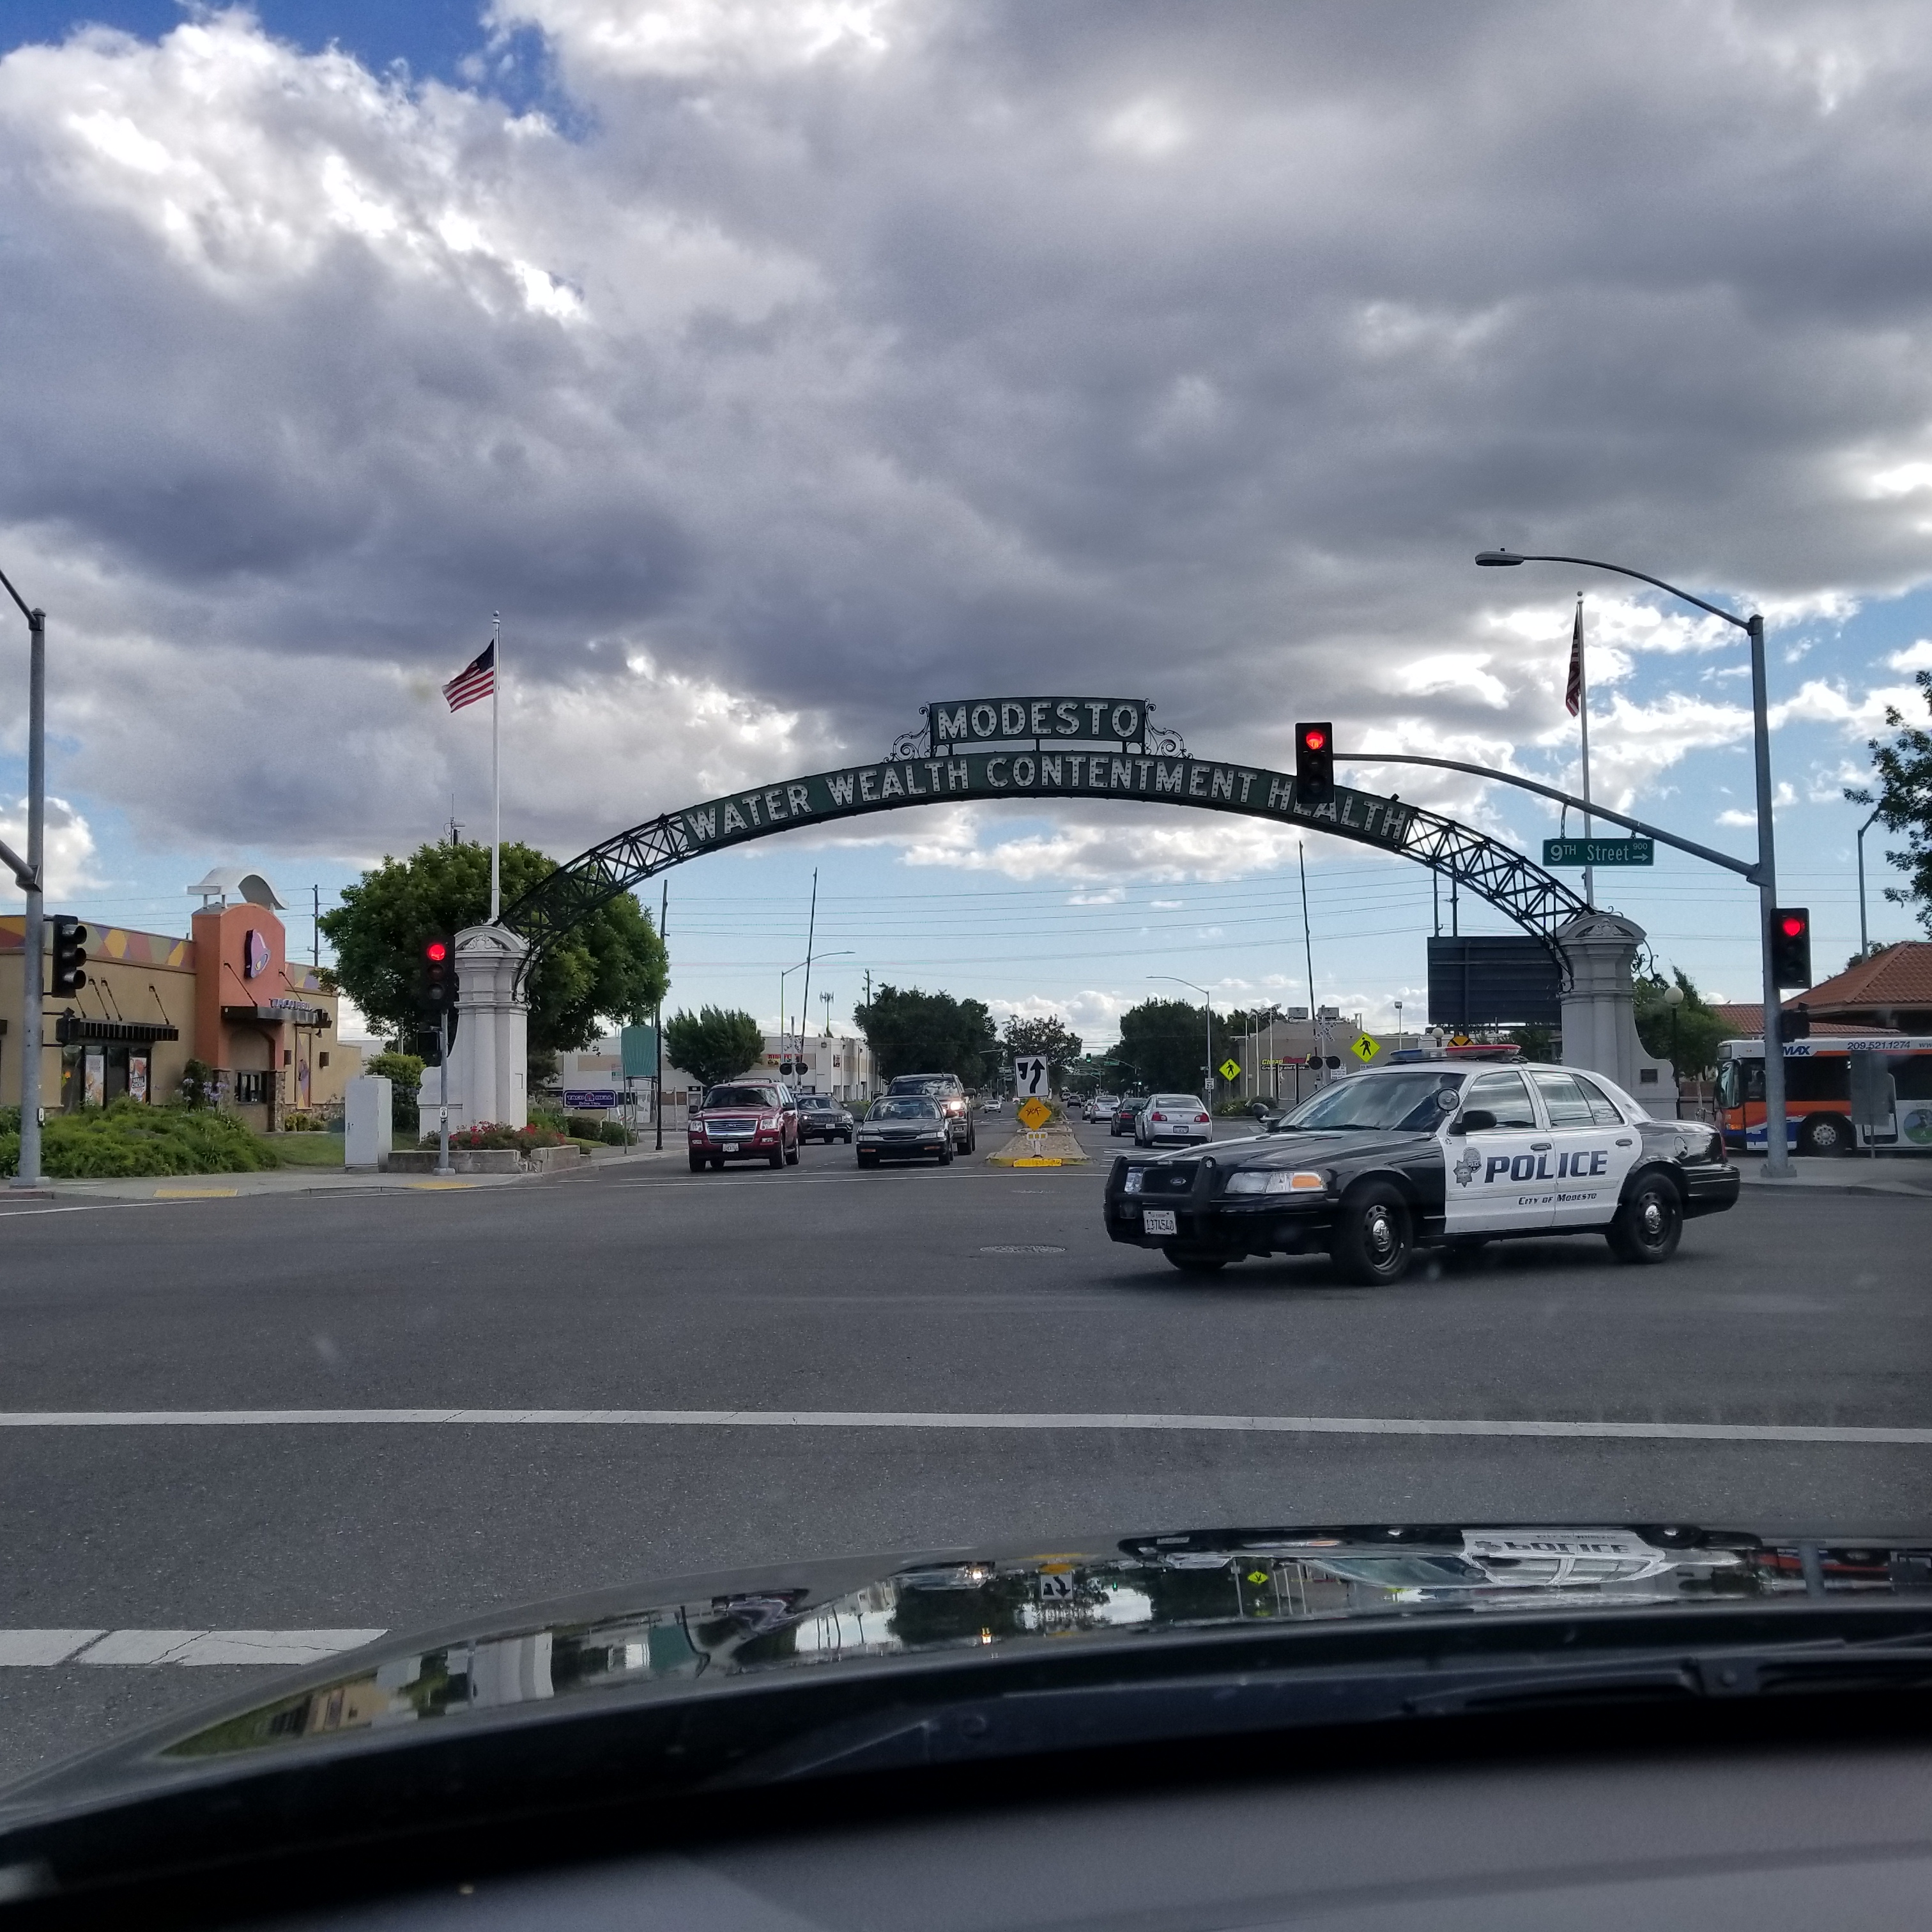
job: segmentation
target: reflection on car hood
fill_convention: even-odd
[[[1314,1167],[1328,1160],[1372,1159],[1388,1154],[1412,1153],[1419,1143],[1426,1143],[1432,1137],[1414,1132],[1376,1131],[1332,1132],[1292,1131],[1263,1133],[1212,1143],[1212,1154],[1218,1166],[1232,1168],[1254,1163],[1292,1167]],[[1164,1159],[1198,1159],[1198,1153],[1191,1149],[1180,1154],[1161,1156]]]
[[[1572,1620],[1580,1614],[1737,1606],[1745,1600],[1932,1598],[1932,1543],[1822,1544],[1688,1526],[1358,1525],[1138,1533],[1051,1552],[985,1551],[744,1573],[580,1600],[419,1640],[380,1642],[245,1708],[143,1744],[140,1760],[151,1772],[292,1750],[388,1727],[450,1724],[511,1706],[722,1690],[781,1673],[881,1669],[1091,1648],[1292,1626],[1552,1613]]]

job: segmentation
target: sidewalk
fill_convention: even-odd
[[[1790,1178],[1784,1180],[1768,1180],[1763,1173],[1762,1156],[1747,1156],[1736,1160],[1745,1190],[1913,1196],[1932,1198],[1932,1161],[1915,1156],[1873,1158],[1854,1155],[1834,1158],[1793,1156]]]
[[[92,1202],[139,1202],[349,1193],[365,1194],[511,1186],[562,1179],[607,1166],[667,1161],[686,1154],[682,1137],[674,1149],[668,1138],[662,1154],[650,1148],[594,1149],[588,1166],[564,1169],[554,1174],[465,1174],[446,1179],[425,1174],[297,1167],[238,1173],[46,1180],[45,1195],[18,1196],[22,1204],[74,1205]],[[0,1188],[0,1214],[8,1211],[7,1194]]]

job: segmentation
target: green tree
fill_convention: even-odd
[[[1007,1060],[1035,1055],[1046,1059],[1049,1064],[1051,1084],[1056,1091],[1064,1088],[1067,1070],[1082,1054],[1081,1036],[1071,1032],[1058,1016],[1027,1018],[1010,1017],[1000,1036],[1000,1043]]]
[[[1868,741],[1880,783],[1876,801],[1879,820],[1888,830],[1905,836],[1905,846],[1886,854],[1887,862],[1908,872],[1908,885],[1886,887],[1884,896],[1893,903],[1917,906],[1917,916],[1928,932],[1932,933],[1932,734],[1907,722],[1895,706],[1886,712],[1886,723],[1898,734],[1890,743]],[[1868,806],[1874,803],[1873,793],[1867,788],[1847,788],[1845,795],[1850,802]],[[1915,680],[1932,711],[1932,671],[1921,670]]]
[[[392,1083],[391,1116],[392,1126],[412,1132],[418,1127],[420,1090],[426,1063],[416,1055],[400,1052],[388,1052],[374,1055],[362,1068],[368,1076],[388,1078]]]
[[[665,1058],[671,1064],[685,1070],[707,1088],[746,1072],[763,1058],[764,1034],[756,1020],[747,1012],[705,1006],[695,1016],[682,1011],[664,1023]]]
[[[1241,1040],[1220,1012],[1213,1015],[1213,1036],[1210,1047],[1204,1009],[1182,1000],[1156,998],[1148,1000],[1122,1014],[1119,1059],[1138,1067],[1142,1085],[1148,1090],[1201,1094],[1204,1090],[1203,1062],[1216,1067]]]
[[[320,928],[338,953],[335,974],[341,986],[373,1022],[386,1024],[407,1038],[420,1023],[417,1004],[422,946],[431,937],[485,922],[489,907],[489,848],[467,842],[424,845],[404,861],[390,858],[343,890],[341,905],[322,916]],[[606,1022],[635,1022],[647,1016],[668,985],[666,952],[651,922],[629,893],[620,893],[538,955],[527,976],[524,993],[530,1004],[529,1040],[532,1052],[577,1049],[591,1042]],[[511,842],[501,850],[502,893],[506,907],[556,868],[554,860],[533,848]]]
[[[953,1072],[968,1086],[977,1087],[986,1078],[988,1058],[998,1049],[998,1035],[984,1004],[974,999],[956,999],[949,994],[881,985],[870,1003],[855,1008],[854,1018],[873,1054],[878,1078],[883,1084],[904,1072]]]
[[[1726,1024],[1706,1001],[1685,972],[1675,968],[1671,979],[1657,971],[1637,976],[1634,984],[1637,1032],[1646,1052],[1653,1058],[1669,1060],[1679,1078],[1700,1078],[1714,1073],[1719,1042],[1736,1036],[1736,1028]],[[1667,998],[1668,988],[1673,982],[1683,993],[1682,1002],[1673,1009]]]

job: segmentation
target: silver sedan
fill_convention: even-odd
[[[1211,1117],[1200,1100],[1192,1094],[1156,1094],[1136,1118],[1134,1136],[1138,1145],[1150,1146],[1165,1142],[1184,1143],[1212,1140],[1214,1130]]]

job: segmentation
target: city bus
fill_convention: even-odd
[[[1932,1152],[1932,1037],[1874,1035],[1804,1040],[1786,1042],[1787,1145],[1797,1153],[1821,1156],[1879,1150]],[[1727,1040],[1720,1045],[1715,1098],[1720,1127],[1728,1148],[1762,1152],[1766,1147],[1763,1044],[1761,1039]]]

